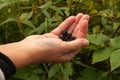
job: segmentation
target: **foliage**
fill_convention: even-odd
[[[42,34],[48,32],[49,32],[56,27],[66,18],[71,15],[75,15],[80,12],[91,15],[91,19],[89,24],[89,28],[88,35],[87,37],[90,42],[90,45],[82,49],[78,55],[70,62],[62,64],[48,64],[32,65],[18,71],[17,72],[10,80],[57,80],[55,79],[62,80],[119,80],[120,78],[120,62],[120,10],[120,5],[119,7],[120,1],[118,0],[0,0],[0,44],[12,42],[21,40],[22,39],[27,36],[34,34]]]

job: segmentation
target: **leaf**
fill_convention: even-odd
[[[92,29],[93,33],[99,33],[100,31],[100,25],[95,25]]]
[[[1,0],[2,3],[0,5],[0,10],[3,8],[8,6],[13,3],[18,2],[28,2],[28,0]]]
[[[61,9],[55,6],[50,6],[51,9],[57,12],[62,15],[63,15],[62,11],[60,10]]]
[[[17,0],[15,1],[24,2],[29,2],[29,0]]]
[[[92,58],[92,64],[103,61],[109,58],[113,50],[112,49],[108,47],[109,48],[100,48],[93,53]]]
[[[106,72],[102,72],[101,75],[103,77],[105,77],[109,75],[109,72],[107,70]]]
[[[69,8],[67,7],[60,7],[59,9],[64,11],[64,12],[66,15],[67,16],[71,15],[70,14]]]
[[[35,28],[34,24],[30,21],[23,21],[20,23],[27,25],[32,28],[35,29]]]
[[[56,76],[55,75],[58,71],[59,69],[57,65],[53,65],[50,69],[48,73],[49,78],[54,77],[52,76]]]
[[[20,79],[25,79],[31,74],[30,71],[31,70],[28,66],[27,68],[24,68],[20,70],[18,70],[14,76],[15,78]]]
[[[97,14],[103,17],[108,17],[107,12],[106,14],[106,10],[102,10],[104,11],[101,11]]]
[[[20,20],[23,21],[28,20],[32,17],[33,13],[33,11],[29,12],[31,13],[24,13],[20,16]]]
[[[40,6],[39,7],[39,8],[44,9],[44,8],[48,8],[52,3],[51,1],[47,1],[46,3]]]
[[[30,76],[25,79],[26,80],[40,80],[38,76],[35,74],[31,74]]]
[[[108,21],[106,17],[102,17],[101,20],[102,24],[105,25],[106,25]]]
[[[120,12],[118,12],[117,17],[118,18],[120,18]]]
[[[0,2],[9,2],[9,0],[0,0]]]
[[[108,40],[109,42],[109,38],[105,35],[101,33],[99,34],[93,34],[89,35],[88,33],[87,37],[90,42],[96,45],[101,45],[107,42]]]
[[[41,23],[39,27],[38,28],[38,34],[41,34],[47,27],[46,23],[47,25],[47,19],[45,19],[45,22]]]
[[[9,3],[3,3],[1,4],[0,5],[0,10],[5,7],[11,4]]]
[[[120,26],[120,22],[113,22],[113,29],[115,30]]]
[[[93,70],[97,70],[93,67],[83,63],[80,61],[74,61],[75,64],[80,65],[83,67]]]
[[[70,77],[72,75],[73,71],[72,67],[72,63],[68,62],[70,63],[67,63],[65,64],[66,68],[65,67],[63,73],[62,71],[63,75],[64,80],[70,80],[69,76]]]
[[[3,25],[9,22],[17,22],[17,19],[15,18],[8,18],[8,19],[1,23],[0,25]]]
[[[94,8],[94,2],[92,1],[86,1],[85,3],[88,7],[89,10]]]
[[[83,80],[97,80],[98,78],[98,74],[95,70],[89,69],[85,68],[87,69],[85,69],[81,72],[81,76]]]
[[[40,24],[39,27],[32,30],[27,34],[30,35],[34,33],[36,33],[41,34],[47,27],[46,25],[45,27],[45,22],[44,22]]]
[[[110,46],[111,46],[117,49],[118,48],[120,48],[120,36],[119,36],[117,37],[116,37],[110,40]]]
[[[45,16],[49,18],[50,16],[47,10],[43,10],[42,12]]]
[[[105,29],[111,32],[113,31],[113,26],[109,25],[104,25]]]
[[[41,68],[37,68],[32,71],[37,74],[41,74],[44,73],[42,69]]]
[[[120,49],[115,51],[111,54],[110,59],[111,71],[115,70],[116,68],[120,67]]]
[[[99,12],[95,9],[92,9],[90,13],[91,14],[95,14]]]

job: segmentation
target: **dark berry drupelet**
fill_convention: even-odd
[[[74,36],[73,37],[71,33],[67,33],[69,32],[67,30],[63,30],[65,31],[62,31],[60,36],[58,37],[64,41],[71,41],[76,39]]]

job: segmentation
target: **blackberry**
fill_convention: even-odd
[[[64,32],[63,30],[61,34],[64,36],[67,36],[68,33],[67,30],[64,30]]]
[[[67,33],[69,32],[67,30],[63,30],[65,31],[62,31],[60,36],[58,37],[64,41],[71,41],[76,39],[74,36],[73,37],[71,33]]]

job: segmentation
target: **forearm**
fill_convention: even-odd
[[[18,43],[20,42],[17,42],[8,44],[2,45],[0,45],[0,52],[1,52],[5,55],[13,62],[16,67],[16,69],[19,69],[28,65],[31,64],[30,57],[27,53],[26,50],[22,49],[24,48]]]

